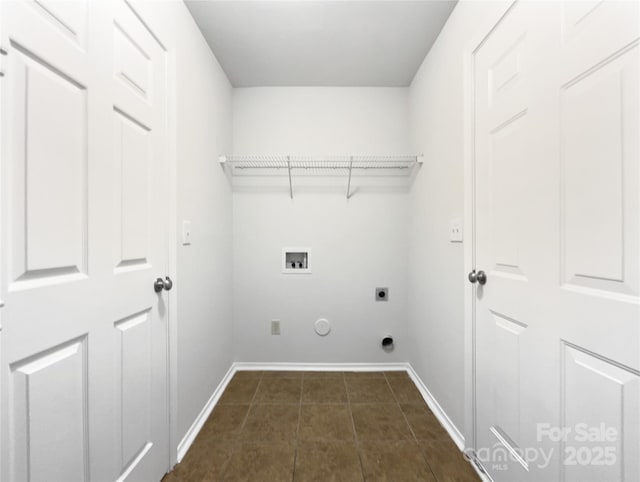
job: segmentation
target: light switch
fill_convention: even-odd
[[[458,218],[450,220],[450,242],[463,242],[463,235],[462,220]]]
[[[185,245],[190,245],[191,243],[191,222],[187,220],[183,221],[182,238],[182,244]]]

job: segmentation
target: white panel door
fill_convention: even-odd
[[[0,45],[8,52],[2,61],[1,214],[2,291],[1,386],[1,480],[79,481],[84,480],[159,480],[169,466],[167,375],[167,291],[154,292],[154,279],[167,276],[168,231],[165,52],[128,4],[120,0],[106,1],[2,1]]]
[[[516,2],[474,52],[475,132],[475,280],[481,270],[487,283],[475,282],[475,446],[477,459],[495,481],[640,481],[640,171],[639,74],[640,3],[628,1],[562,2]]]

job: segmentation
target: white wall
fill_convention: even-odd
[[[189,35],[184,36],[178,51],[178,96],[177,137],[178,157],[177,184],[178,198],[177,221],[180,234],[182,219],[192,222],[192,245],[178,247],[179,300],[178,327],[178,431],[179,437],[186,432],[229,368],[232,358],[232,295],[230,281],[232,277],[232,204],[229,184],[218,168],[216,158],[231,150],[231,86],[190,15],[183,5],[180,16]]]
[[[157,27],[167,48],[176,50],[177,133],[176,144],[177,166],[177,226],[179,235],[183,218],[192,222],[192,244],[188,246],[177,245],[176,299],[178,307],[177,319],[171,321],[177,324],[178,371],[177,376],[178,389],[177,442],[181,440],[200,412],[232,363],[232,297],[230,281],[232,277],[231,215],[232,211],[230,188],[216,161],[218,156],[231,151],[231,86],[200,32],[183,2],[174,0],[166,2],[143,2],[138,5],[145,19]]]
[[[407,248],[407,193],[357,193],[347,202],[344,190],[320,192],[298,191],[292,201],[286,192],[235,192],[233,198],[234,252],[234,343],[237,360],[267,362],[391,362],[406,360]],[[234,89],[233,142],[235,154],[336,154],[396,154],[409,152],[407,89],[371,88],[266,88]],[[288,246],[311,246],[312,250],[312,275],[282,275],[281,270],[281,249]],[[327,317],[333,325],[333,331],[323,339],[313,332],[313,323],[320,317]],[[380,348],[381,336],[390,331],[396,337],[396,349],[390,354]],[[384,303],[374,301],[375,286],[389,286],[391,301]],[[281,336],[270,335],[271,318],[281,319]]]
[[[407,154],[410,147],[408,125],[407,88],[299,87],[266,87],[262,88],[244,88],[234,89],[233,104],[234,114],[233,127],[234,153],[243,155],[276,154],[304,155],[309,154],[323,155],[376,154]]]
[[[483,2],[461,1],[453,11],[439,37],[426,58],[411,84],[409,97],[411,134],[413,149],[426,155],[423,171],[412,189],[410,207],[409,251],[411,262],[409,266],[408,325],[410,340],[409,361],[431,392],[461,433],[465,432],[464,392],[465,368],[464,302],[466,277],[463,264],[463,244],[449,242],[449,222],[451,218],[463,218],[464,186],[464,135],[465,53],[481,32],[486,32],[497,18],[497,13],[502,7],[501,2]],[[468,232],[465,241],[469,242]]]

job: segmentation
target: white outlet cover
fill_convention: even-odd
[[[455,218],[450,220],[450,242],[463,242],[463,224],[461,218]]]
[[[322,319],[318,319],[315,323],[315,330],[317,334],[321,336],[325,336],[329,334],[331,330],[331,326],[329,321],[327,319],[321,318]]]

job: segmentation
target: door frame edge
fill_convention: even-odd
[[[166,51],[167,87],[168,97],[167,101],[168,147],[169,153],[168,157],[169,205],[169,240],[168,267],[169,275],[175,281],[174,289],[169,298],[168,323],[168,368],[169,422],[169,471],[178,463],[178,344],[178,324],[178,295],[179,287],[178,258],[177,175],[177,48],[173,46]]]

